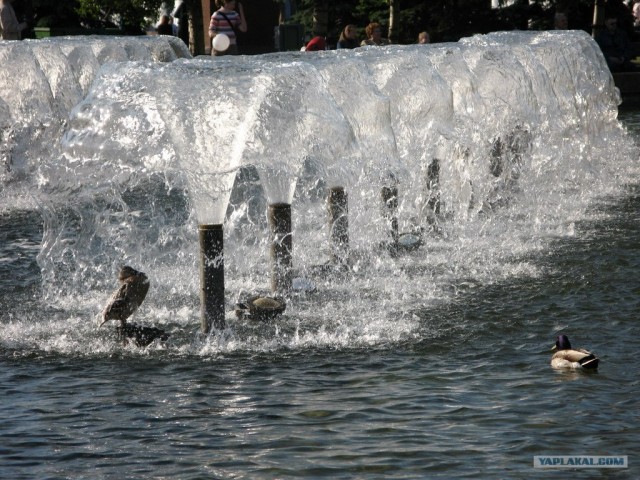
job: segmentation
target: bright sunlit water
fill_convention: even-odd
[[[638,382],[632,366],[640,351],[638,316],[640,309],[640,114],[617,111],[618,98],[600,53],[586,34],[549,32],[498,34],[470,38],[454,44],[220,59],[192,58],[174,45],[118,39],[56,40],[0,46],[0,57],[19,59],[35,94],[20,86],[21,100],[4,95],[16,87],[1,73],[2,170],[0,198],[0,472],[3,478],[546,478],[550,472],[533,469],[533,455],[629,455],[630,469],[566,472],[584,478],[638,478],[636,449],[640,436]],[[317,291],[291,295],[285,314],[269,324],[235,319],[232,305],[248,293],[269,291],[267,203],[292,199],[296,274],[314,279]],[[170,331],[170,342],[142,349],[120,345],[109,327],[96,328],[100,312],[116,285],[116,271],[125,263],[145,271],[152,281],[149,295],[132,319]],[[198,223],[224,220],[227,330],[200,335]],[[348,275],[316,279],[313,267],[329,260],[326,189],[340,185],[348,191],[352,269]],[[397,258],[379,245],[390,240],[381,210],[380,187],[398,184],[400,231],[422,232],[424,245]],[[598,373],[556,372],[549,367],[550,348],[560,331],[602,358]],[[440,185],[427,189],[427,172],[434,157],[440,159]],[[441,201],[438,213],[429,201],[437,194]]]

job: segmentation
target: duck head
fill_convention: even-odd
[[[558,335],[556,341],[555,345],[553,349],[554,350],[568,350],[572,349],[570,342],[567,336],[565,335]]]
[[[146,278],[146,274],[142,272],[138,271],[133,268],[129,266],[123,266],[120,271],[118,279],[122,282],[132,277],[141,276]]]

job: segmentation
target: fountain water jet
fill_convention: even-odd
[[[270,260],[254,253],[269,251],[267,205],[285,202],[294,211],[296,244],[291,261],[303,271],[320,258],[333,255],[332,236],[336,222],[325,237],[327,198],[341,188],[349,200],[348,245],[357,260],[346,285],[340,278],[328,281],[318,295],[329,301],[315,302],[316,295],[296,297],[296,308],[278,323],[283,326],[300,319],[312,339],[322,338],[324,328],[334,340],[342,331],[349,338],[375,342],[413,331],[410,311],[446,294],[446,286],[461,276],[480,283],[508,276],[510,269],[494,259],[504,256],[502,244],[531,234],[498,236],[499,227],[524,224],[537,240],[512,248],[524,251],[548,232],[563,231],[563,211],[578,212],[586,203],[573,195],[584,185],[607,185],[606,172],[611,172],[608,142],[621,136],[615,117],[615,98],[599,70],[603,61],[580,33],[486,36],[447,45],[394,47],[349,52],[320,52],[316,60],[293,54],[241,58],[215,63],[208,59],[178,60],[168,64],[136,62],[105,63],[83,102],[73,110],[65,130],[63,158],[52,156],[37,166],[37,191],[49,218],[40,260],[46,291],[66,288],[72,295],[90,281],[87,297],[99,294],[106,268],[122,259],[144,266],[159,283],[156,303],[185,309],[180,319],[190,318],[191,292],[197,292],[197,225],[220,225],[224,239],[224,263],[232,291],[258,290]],[[440,194],[439,235],[422,236],[430,256],[421,249],[404,258],[380,254],[379,244],[393,222],[380,213],[381,188],[397,186],[389,181],[390,172],[398,178],[397,243],[406,224],[419,229],[437,207],[433,194]],[[504,72],[502,89],[482,78],[504,65],[518,72]],[[506,146],[491,173],[491,145],[499,140]],[[520,127],[528,139],[511,153],[510,139]],[[603,80],[604,90],[590,90],[588,75]],[[252,195],[245,204],[234,192],[234,183]],[[557,44],[571,44],[571,53],[558,58]],[[571,61],[588,59],[585,77]],[[404,329],[389,329],[389,319],[399,316]],[[429,286],[418,293],[410,289],[416,279]],[[259,172],[246,189],[246,169]],[[128,55],[142,55],[144,48],[124,48]],[[510,105],[520,97],[508,93],[522,90],[523,105]],[[496,101],[509,106],[499,111],[490,110]],[[66,46],[69,52],[87,53],[78,46]],[[352,320],[364,309],[366,321]],[[121,58],[122,49],[113,49],[113,59]],[[56,77],[42,73],[51,87]],[[438,158],[439,182],[432,166]],[[504,59],[509,48],[517,60]],[[369,309],[374,297],[378,310]],[[50,211],[50,204],[65,206]],[[586,114],[598,110],[597,119]]]

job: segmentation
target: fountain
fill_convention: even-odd
[[[190,58],[163,38],[86,38],[0,43],[0,58],[9,59],[0,73],[0,349],[3,394],[3,472],[7,478],[99,477],[110,478],[169,476],[184,478],[339,476],[501,477],[506,465],[517,479],[536,476],[529,455],[562,450],[567,441],[588,442],[593,451],[619,454],[631,473],[626,456],[638,444],[634,426],[635,376],[625,360],[635,354],[637,299],[640,115],[617,110],[619,98],[600,53],[585,33],[567,31],[494,33],[453,43],[225,58]],[[604,355],[599,375],[553,371],[546,351],[557,334],[563,333]],[[97,328],[122,265],[145,272],[149,281],[111,297],[138,307],[118,334],[113,321]],[[558,406],[556,399],[568,394],[583,401]],[[114,307],[107,317],[131,313]]]
[[[373,343],[411,336],[418,327],[412,309],[447,298],[447,285],[464,278],[475,285],[530,271],[526,264],[510,264],[513,253],[540,249],[550,236],[571,232],[571,219],[586,209],[592,196],[582,193],[597,184],[599,193],[617,189],[614,178],[624,174],[610,159],[629,149],[616,117],[619,98],[600,52],[587,35],[577,32],[515,32],[473,37],[457,43],[242,57],[192,58],[168,37],[153,39],[65,38],[0,45],[0,57],[18,62],[29,82],[12,82],[8,73],[0,76],[8,94],[0,98],[3,209],[37,210],[44,220],[43,240],[38,256],[45,304],[63,311],[80,295],[81,317],[91,316],[115,271],[123,264],[140,265],[152,279],[146,315],[175,330],[188,332],[197,315],[208,348],[250,348],[256,337],[239,340],[248,323],[230,318],[231,305],[257,293],[289,301],[287,314],[273,335],[283,343]],[[349,275],[315,276],[318,264]],[[295,287],[307,277],[318,283],[305,292]],[[99,337],[82,326],[79,332],[101,346]],[[505,240],[504,230],[519,232]]]

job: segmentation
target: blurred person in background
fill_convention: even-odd
[[[382,37],[382,29],[380,24],[374,22],[367,25],[366,30],[367,39],[362,41],[361,46],[373,45],[378,46],[389,45],[390,43],[388,39]]]
[[[357,38],[357,29],[355,25],[349,23],[343,30],[340,35],[337,45],[337,49],[353,49],[359,47],[360,43]]]
[[[28,26],[26,22],[19,23],[12,5],[13,0],[0,0],[0,38],[3,40],[20,40],[22,32]]]

